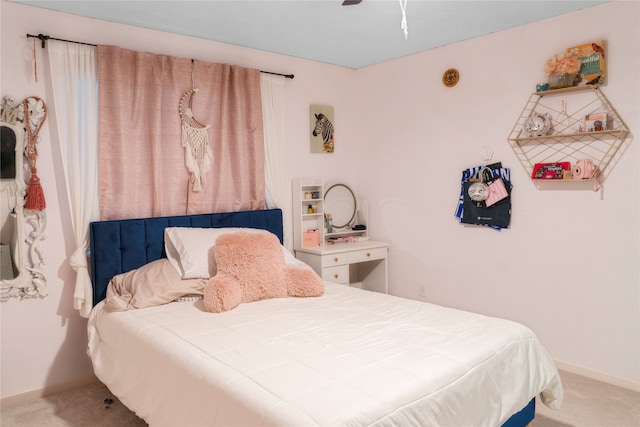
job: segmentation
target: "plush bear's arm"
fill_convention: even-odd
[[[286,276],[288,296],[297,297],[314,297],[323,295],[324,291],[324,285],[321,278],[311,269],[293,267],[287,266],[286,271]]]
[[[204,288],[204,304],[206,311],[217,313],[230,310],[239,305],[242,300],[243,291],[239,281],[235,278],[227,274],[220,273],[209,279]]]

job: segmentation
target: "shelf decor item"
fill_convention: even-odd
[[[580,159],[576,164],[572,170],[572,175],[573,179],[591,179],[597,176],[597,169],[592,160],[590,159]]]
[[[549,90],[558,89],[573,86],[578,72],[580,71],[581,64],[580,60],[577,56],[568,52],[563,54],[556,54],[545,63],[544,70],[545,74],[548,76]]]
[[[531,177],[531,178],[535,180],[542,180],[546,179],[561,180],[567,176],[566,172],[571,170],[570,162],[557,162],[553,163],[535,163]]]
[[[593,85],[602,86],[606,83],[605,74],[605,60],[606,40],[596,40],[591,42],[567,48],[567,52],[579,58],[581,65],[577,78],[577,85]]]
[[[564,88],[573,86],[577,73],[570,73],[572,74],[564,73],[553,73],[548,76],[548,82],[550,90]]]
[[[584,123],[583,131],[588,132],[601,131],[609,129],[608,117],[606,113],[598,113],[585,116]]]
[[[541,114],[534,112],[527,118],[524,124],[523,128],[525,132],[528,136],[542,136],[547,135],[551,132],[552,128],[552,122],[549,113]]]

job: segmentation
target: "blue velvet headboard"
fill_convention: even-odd
[[[231,227],[248,227],[268,230],[279,237],[281,244],[283,240],[283,231],[282,212],[280,209],[245,211],[238,212],[206,214],[138,219],[110,220],[90,223],[90,256],[94,306],[105,298],[107,285],[113,276],[138,268],[143,265],[166,256],[164,249],[164,228],[169,227],[195,227],[208,228]]]

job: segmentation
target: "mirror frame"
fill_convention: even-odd
[[[343,187],[347,189],[351,196],[353,201],[353,210],[349,219],[346,223],[342,224],[337,224],[333,221],[332,227],[338,229],[349,228],[353,222],[356,216],[357,212],[357,200],[353,191],[348,185],[342,183],[338,183],[329,187],[325,192],[323,200],[324,202],[324,209],[325,213],[329,213],[333,215],[333,212],[327,209],[327,196],[332,189],[339,187]]]
[[[42,252],[39,246],[39,242],[44,239],[44,232],[46,228],[46,216],[44,210],[34,210],[24,209],[27,190],[27,182],[25,178],[25,131],[23,122],[24,118],[22,103],[18,104],[10,97],[3,97],[1,108],[0,125],[12,129],[16,137],[15,157],[16,175],[14,180],[2,180],[2,194],[6,193],[11,213],[7,214],[7,220],[13,218],[15,222],[10,244],[14,264],[17,270],[17,275],[12,279],[0,280],[0,300],[4,301],[12,297],[25,298],[42,297],[47,295],[46,278],[43,271],[45,260]]]

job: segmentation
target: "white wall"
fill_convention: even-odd
[[[361,150],[369,155],[361,165],[358,184],[370,202],[371,234],[390,243],[390,292],[417,299],[417,284],[426,284],[428,301],[520,321],[532,328],[561,366],[637,388],[640,375],[639,330],[640,326],[639,263],[639,82],[640,2],[616,2],[372,66],[358,72],[359,86],[376,90],[361,90],[364,105],[373,106],[361,111],[360,124],[369,117],[374,126],[362,126]],[[608,84],[601,88],[633,133],[623,148],[605,184],[603,194],[593,192],[590,186],[536,189],[506,141],[536,83],[545,81],[542,67],[548,58],[570,46],[597,39],[607,39]],[[460,170],[481,163],[480,150],[487,145],[495,149],[494,159],[511,168],[514,191],[511,229],[500,231],[460,225],[453,216],[460,187]],[[459,69],[462,78],[455,88],[446,88],[441,82],[442,73],[450,67]],[[568,112],[581,106],[566,97]]]
[[[285,219],[291,232],[291,178],[303,176],[322,176],[329,180],[354,180],[349,155],[349,144],[338,144],[334,156],[309,154],[309,106],[313,103],[336,105],[335,121],[341,124],[350,122],[348,110],[356,98],[349,87],[354,74],[353,70],[217,43],[74,16],[1,0],[1,56],[0,95],[10,95],[19,100],[32,95],[39,96],[52,107],[50,87],[47,83],[48,66],[46,55],[37,42],[38,82],[34,82],[33,63],[33,39],[27,39],[25,34],[47,34],[54,37],[100,44],[112,44],[126,48],[257,68],[277,72],[295,74],[295,79],[286,82],[288,135]],[[50,123],[46,123],[41,133],[42,140],[39,145],[38,172],[46,196],[48,224],[47,238],[41,246],[47,257],[47,276],[49,296],[39,300],[13,300],[1,303],[1,396],[5,397],[50,387],[67,382],[82,381],[92,374],[91,362],[86,355],[86,321],[78,316],[72,305],[74,274],[67,262],[74,249],[73,236],[69,216],[62,172],[56,165],[60,164],[60,156],[53,143]],[[341,132],[346,141],[349,128]]]
[[[47,77],[46,51],[37,48],[39,82],[33,81],[32,40],[24,35],[42,33],[57,37],[295,74],[295,80],[287,80],[287,179],[304,176],[321,176],[328,182],[342,181],[351,184],[359,196],[370,199],[371,235],[390,241],[390,276],[392,293],[416,299],[416,283],[425,283],[430,301],[522,321],[533,328],[556,359],[608,378],[638,385],[639,278],[638,159],[637,141],[631,141],[607,182],[603,199],[589,191],[538,191],[531,185],[505,140],[532,87],[543,78],[540,68],[547,57],[571,44],[601,37],[609,41],[610,83],[603,89],[636,136],[638,132],[638,3],[616,3],[441,48],[356,71],[294,58],[59,13],[2,1],[0,94],[20,99],[32,95],[51,100]],[[42,246],[47,257],[48,297],[40,300],[14,300],[1,303],[1,397],[6,397],[84,379],[92,374],[91,364],[86,355],[86,322],[72,309],[73,273],[66,263],[74,247],[59,157],[49,127],[45,124],[39,149],[38,170],[47,199],[48,237]],[[480,147],[492,144],[497,158],[512,168],[515,186],[513,228],[500,232],[462,227],[452,219],[460,170],[478,161]],[[336,152],[332,155],[310,154],[308,138],[309,105],[316,103],[335,106]],[[460,69],[463,80],[453,89],[445,89],[440,82],[442,72],[451,66]],[[562,242],[563,254],[533,251],[541,238]],[[473,272],[482,264],[496,270],[490,283],[487,274]],[[291,232],[289,187],[284,219]],[[571,242],[590,249],[575,254]]]

